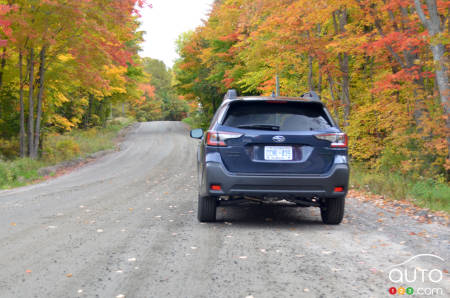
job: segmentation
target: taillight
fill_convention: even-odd
[[[323,134],[315,135],[316,139],[326,140],[331,142],[331,147],[338,148],[346,148],[348,144],[348,138],[346,134],[344,133],[329,133],[327,134]]]
[[[207,145],[214,146],[227,146],[225,142],[226,140],[230,139],[234,139],[238,138],[242,136],[243,135],[239,133],[229,132],[225,132],[209,131],[207,132],[206,141]]]

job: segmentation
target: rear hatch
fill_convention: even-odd
[[[327,172],[332,166],[336,149],[330,146],[330,141],[319,139],[315,135],[331,133],[340,133],[339,129],[335,127],[324,107],[320,102],[284,101],[277,100],[271,101],[267,100],[247,101],[242,100],[231,103],[227,112],[220,125],[216,127],[216,131],[235,133],[226,142],[226,146],[220,147],[219,151],[225,167],[232,173],[277,174],[321,174]]]

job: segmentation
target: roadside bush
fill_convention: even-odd
[[[38,178],[38,169],[43,166],[43,162],[34,160],[27,158],[19,159],[13,161],[0,161],[0,189],[24,185],[28,181],[33,180]]]
[[[445,178],[439,180],[431,179],[418,179],[390,171],[381,171],[367,168],[361,163],[354,162],[351,166],[350,185],[355,188],[386,196],[393,199],[406,199],[413,200],[419,206],[435,210],[450,211],[450,187]]]
[[[17,138],[11,139],[4,139],[0,138],[0,157],[3,157],[7,159],[11,159],[16,157],[18,156],[19,148],[19,141]]]
[[[42,158],[46,161],[51,162],[58,162],[72,159],[80,155],[81,150],[79,145],[74,139],[69,136],[55,135],[51,135],[46,138],[44,145],[42,154]]]

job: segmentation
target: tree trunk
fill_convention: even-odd
[[[0,91],[1,89],[3,84],[3,80],[4,68],[6,64],[6,47],[3,47],[2,58],[1,57],[0,70]],[[0,119],[2,113],[0,108],[0,110]]]
[[[47,46],[45,44],[40,51],[40,57],[39,80],[39,88],[37,100],[37,111],[35,131],[35,135],[33,153],[31,157],[36,158],[38,157],[38,153],[40,141],[40,131],[41,125],[42,109],[42,105],[44,88],[45,78],[44,79],[45,73],[45,63]]]
[[[350,112],[351,105],[350,101],[349,82],[350,82],[349,75],[349,55],[346,53],[342,53],[338,55],[339,64],[339,68],[341,73],[341,100],[344,107],[344,125],[347,125],[348,120]],[[347,9],[343,8],[333,12],[332,16],[335,33],[337,35],[346,32],[345,26],[347,23]]]
[[[3,47],[2,54],[1,62],[0,67],[0,89],[2,88],[3,82],[3,78],[4,70],[6,63],[6,47]]]
[[[313,79],[313,57],[310,55],[308,55],[308,67],[309,71],[308,72],[308,83],[309,91],[310,91],[314,90]]]
[[[19,135],[20,143],[20,157],[25,157],[26,153],[25,144],[25,123],[24,110],[23,91],[24,87],[23,72],[23,56],[22,49],[20,49],[19,52],[19,75],[20,87],[19,91],[20,113],[20,137]]]
[[[328,79],[330,91],[330,95],[332,100],[333,110],[335,120],[337,123],[335,124],[339,125],[339,114],[336,102],[334,86],[334,82],[333,78],[329,75],[328,74]]]
[[[436,71],[435,69],[436,80],[438,87],[440,97],[440,101],[443,107],[443,110],[446,121],[447,133],[447,145],[449,156],[450,154],[450,117],[449,94],[450,90],[449,89],[447,59],[444,45],[441,43],[432,43],[430,44]],[[441,33],[443,33],[443,29],[441,25],[441,20],[437,8],[436,0],[426,0],[429,18],[427,18],[422,8],[422,4],[420,0],[414,0],[417,13],[424,26],[428,31],[430,38],[432,38]]]
[[[342,55],[341,53],[341,58],[339,59],[340,65],[340,69],[342,73],[342,96],[341,94],[342,101],[344,105],[344,116],[345,124],[347,124],[350,112],[350,104],[349,83],[349,57],[347,53],[343,53]]]
[[[30,47],[29,58],[28,62],[29,70],[29,102],[28,125],[28,154],[31,156],[32,153],[34,148],[33,143],[34,145],[34,102],[33,97],[34,89],[33,91],[34,75],[34,51],[32,47]]]

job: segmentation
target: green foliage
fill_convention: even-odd
[[[353,179],[363,185],[369,185],[373,191],[385,192],[396,198],[412,195],[411,186],[425,179],[444,179],[444,184],[449,181],[450,165],[448,140],[450,120],[448,109],[444,109],[446,98],[439,94],[433,74],[437,68],[430,47],[433,41],[425,36],[426,29],[419,19],[413,1],[395,1],[297,0],[293,1],[251,0],[224,0],[215,2],[207,20],[195,30],[181,35],[177,43],[180,58],[174,66],[177,90],[190,103],[191,113],[187,122],[192,125],[204,127],[206,121],[196,113],[203,112],[205,119],[210,119],[218,106],[226,89],[233,88],[243,95],[270,95],[275,89],[275,75],[279,76],[282,96],[297,96],[309,90],[315,90],[349,138],[349,154],[353,160],[363,163],[370,170]],[[444,1],[437,1],[438,18],[444,19],[449,13]],[[438,195],[432,190],[433,195],[417,192],[420,198],[427,196],[439,201]],[[448,32],[444,30],[443,35],[447,36]]]
[[[8,188],[25,185],[29,181],[35,180],[39,177],[37,172],[39,168],[44,166],[45,162],[33,160],[28,158],[24,158],[11,161],[0,161],[0,189]]]
[[[381,171],[368,168],[363,163],[353,163],[351,169],[351,177],[350,182],[351,186],[359,189],[386,196],[393,199],[401,200],[405,199],[412,200],[419,206],[433,210],[442,210],[450,212],[450,187],[443,178],[435,180],[431,179],[416,179],[390,171]]]
[[[147,58],[143,58],[142,63],[143,70],[149,79],[144,88],[147,90],[141,102],[133,106],[133,109],[136,119],[141,122],[146,121],[164,120],[173,121],[179,121],[186,117],[188,110],[187,103],[178,96],[172,86],[173,74],[171,70],[167,68],[164,62],[155,59]]]
[[[54,161],[58,162],[60,161],[73,159],[80,154],[80,147],[73,138],[69,136],[59,135],[55,135],[47,138],[43,150],[43,160],[48,161]]]
[[[12,159],[16,157],[19,149],[19,142],[17,138],[5,139],[0,138],[0,159],[4,158],[8,159]]]
[[[209,126],[210,121],[209,117],[207,117],[206,113],[205,113],[197,111],[190,114],[190,117],[183,119],[183,123],[184,122],[189,125],[191,129],[200,128],[204,129],[202,130],[207,130]]]

